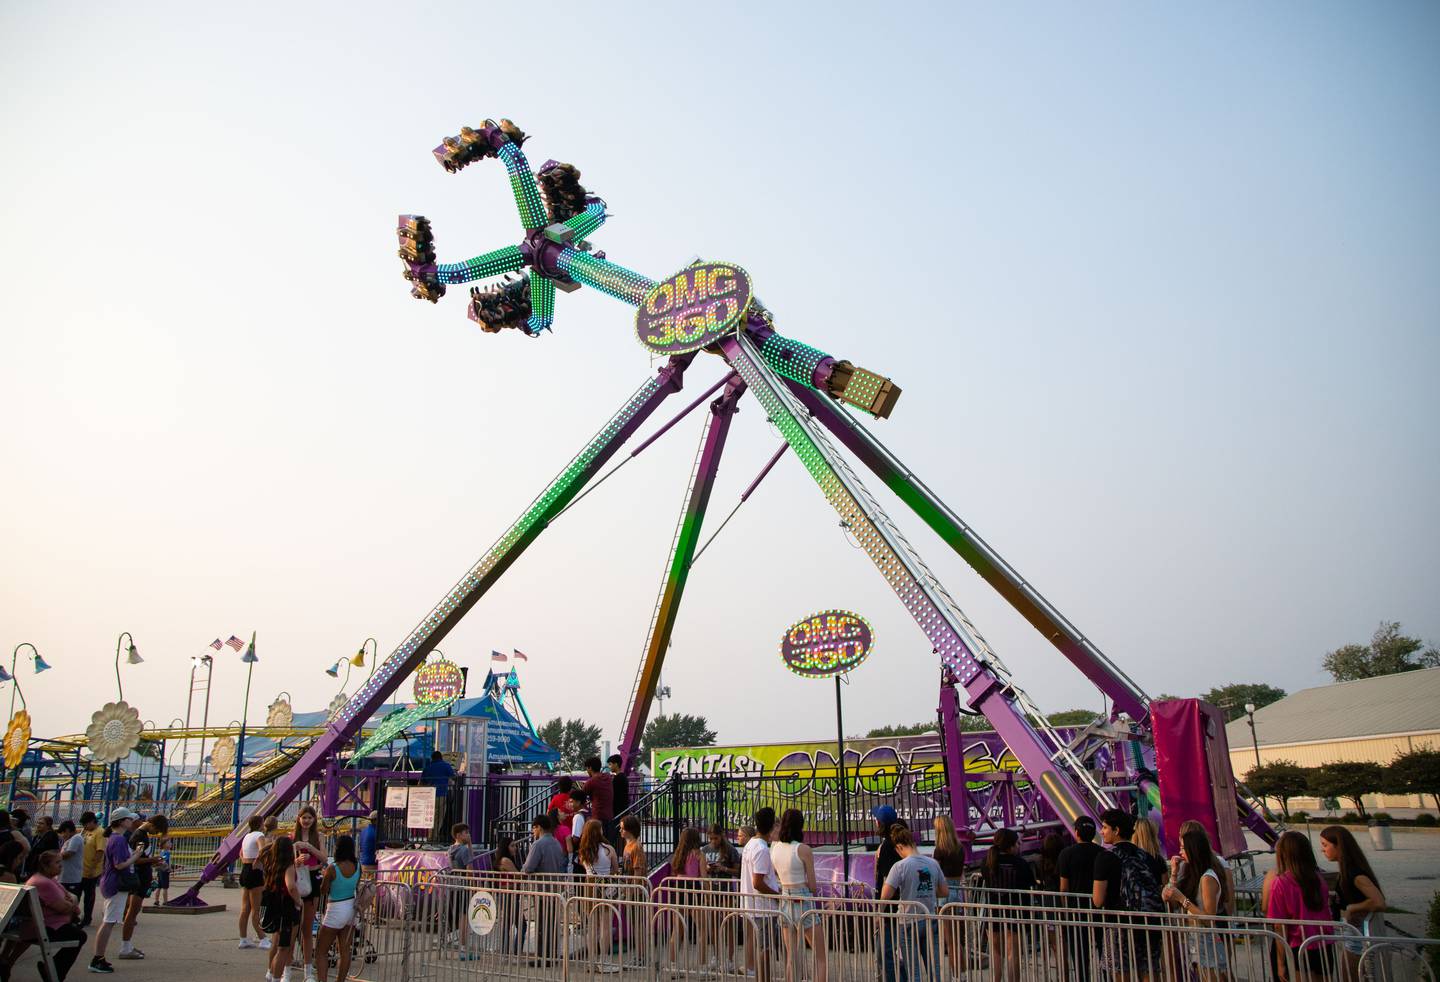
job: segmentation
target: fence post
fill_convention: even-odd
[[[714,802],[715,810],[713,821],[719,823],[725,828],[729,828],[727,801],[727,790],[731,782],[724,776],[714,782],[715,798]]]
[[[681,777],[677,772],[672,778],[672,789],[671,794],[672,802],[672,821],[673,841],[678,842],[682,827],[681,808],[682,801],[681,784]]]

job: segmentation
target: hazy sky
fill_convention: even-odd
[[[323,668],[373,634],[387,654],[652,370],[626,306],[587,290],[560,296],[553,336],[485,335],[466,319],[463,289],[432,306],[409,298],[392,231],[398,212],[426,213],[449,262],[519,239],[500,163],[444,174],[429,150],[461,126],[508,115],[530,133],[529,158],[574,161],[613,214],[594,241],[615,260],[659,278],[698,255],[740,262],[786,333],[895,378],[905,393],[880,437],[1148,691],[1190,694],[1232,680],[1319,685],[1321,655],[1395,618],[1420,637],[1440,640],[1440,396],[1440,6],[1428,2],[1168,5],[835,5],[249,5],[19,4],[0,5],[0,406],[1,410],[0,647],[33,641],[55,670],[19,669],[39,734],[76,732],[114,691],[114,638],[132,630],[146,663],[125,669],[127,697],[159,724],[183,714],[189,658],[216,636],[260,634],[251,716],[284,689],[301,709],[321,708],[336,691]],[[725,742],[821,737],[833,731],[830,689],[787,674],[775,651],[786,624],[821,607],[853,607],[873,620],[880,648],[848,690],[847,730],[932,717],[938,671],[929,646],[793,458],[786,458],[695,567],[666,675],[676,711],[707,714]],[[491,648],[525,650],[524,694],[535,716],[580,715],[617,736],[700,430],[693,417],[557,522],[440,647],[483,672]],[[869,483],[1042,708],[1099,707],[1089,684],[874,480]],[[718,521],[779,441],[750,400],[738,416],[711,512]],[[212,719],[239,718],[243,666],[221,652]],[[686,381],[692,395],[720,376],[722,364],[702,356]]]

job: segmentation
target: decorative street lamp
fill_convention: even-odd
[[[117,682],[117,689],[119,693],[119,701],[124,701],[120,670],[120,660],[122,645],[128,637],[129,643],[126,649],[127,657],[127,664],[133,665],[140,664],[144,661],[139,654],[132,635],[127,631],[121,633],[117,639],[117,645],[115,663],[115,671]]]
[[[1254,752],[1256,767],[1261,766],[1254,716],[1257,706],[1252,703],[1246,703],[1244,708],[1248,718],[1248,724],[1252,734],[1252,744]]]
[[[349,663],[355,667],[364,667],[366,646],[370,646],[372,654],[370,669],[367,679],[372,676],[379,663],[378,650],[378,642],[371,636],[363,642],[356,655],[349,659]]]
[[[30,647],[33,653],[34,670],[36,674],[47,670],[51,667],[45,662],[34,645],[28,642],[22,642],[16,646],[12,654],[12,665],[10,671],[6,672],[0,664],[0,683],[7,681],[14,681],[15,685],[10,702],[10,716],[14,717],[14,708],[15,698],[20,689],[16,672],[18,660],[18,652],[21,647]],[[23,706],[23,694],[21,694],[22,704]]]

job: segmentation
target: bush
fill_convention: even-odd
[[[1430,813],[1423,813],[1415,817],[1414,823],[1416,826],[1433,827],[1440,823],[1440,819],[1435,815]]]
[[[1291,813],[1290,817],[1292,822],[1298,824],[1307,823],[1310,819],[1310,815],[1308,811],[1302,810],[1298,810]]]
[[[1340,823],[1353,824],[1361,821],[1360,817],[1355,811],[1351,811],[1345,813],[1335,820]]]
[[[1372,819],[1377,820],[1392,821],[1392,817],[1389,813],[1381,812],[1377,812],[1370,816]]]

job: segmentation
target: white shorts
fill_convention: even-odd
[[[353,923],[355,911],[355,904],[354,897],[342,900],[328,902],[321,922],[321,926],[335,930],[342,930],[348,927]]]
[[[122,923],[128,899],[130,895],[123,891],[119,891],[113,897],[104,898],[104,908],[102,924],[118,924]]]

